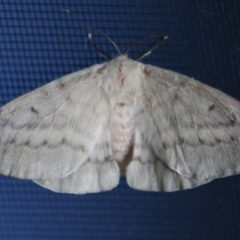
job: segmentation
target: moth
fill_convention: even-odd
[[[191,188],[204,184],[214,179],[240,173],[240,102],[221,92],[184,75],[168,70],[134,61],[124,54],[110,61],[84,69],[62,77],[19,98],[7,104],[0,109],[0,174],[23,179],[31,179],[36,183],[55,192],[81,194],[111,190],[118,185],[121,172],[126,174],[126,180],[129,186],[135,189],[147,191],[174,191]]]

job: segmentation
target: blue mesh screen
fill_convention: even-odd
[[[68,73],[105,61],[87,42],[87,30],[81,26],[90,26],[102,30],[112,38],[123,52],[140,37],[159,34],[170,37],[150,55],[142,60],[142,62],[173,70],[195,78],[223,91],[240,100],[240,1],[234,0],[185,0],[147,0],[130,1],[96,0],[72,0],[34,1],[0,0],[0,104],[2,105],[19,96]],[[57,194],[36,185],[30,181],[2,177],[0,179],[0,239],[22,239],[26,240],[41,239],[104,239],[125,240],[129,239],[200,240],[213,240],[240,239],[240,177],[236,176],[215,180],[210,183],[194,189],[170,193],[156,193],[136,191],[128,187],[123,176],[120,185],[112,191],[97,194],[79,195]],[[113,57],[119,54],[104,37],[92,33],[96,45]],[[154,42],[147,40],[131,49],[129,56],[134,58],[149,48]]]

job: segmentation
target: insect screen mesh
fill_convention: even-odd
[[[87,42],[87,30],[80,27],[85,26],[94,27],[103,31],[112,38],[123,52],[138,38],[157,34],[170,36],[168,40],[164,42],[150,55],[142,60],[142,62],[173,70],[195,78],[223,91],[240,100],[240,40],[240,0],[202,0],[190,1],[174,0],[170,1],[162,0],[115,1],[109,0],[75,0],[33,1],[0,0],[0,105],[6,103],[14,98],[65,74],[105,61]],[[240,239],[240,176],[235,176],[215,181],[195,189],[171,193],[154,193],[137,191],[129,188],[123,176],[119,186],[112,191],[98,194],[78,195],[57,194],[41,188],[30,181],[0,177],[0,239],[120,239],[177,239],[190,240]],[[117,52],[105,38],[93,32],[93,39],[97,46],[113,57],[118,56]],[[131,48],[129,56],[134,58],[152,46],[152,40],[147,40]]]

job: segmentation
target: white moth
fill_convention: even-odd
[[[152,191],[173,191],[195,187],[208,182],[216,178],[240,173],[240,102],[228,96],[221,92],[181,74],[131,60],[123,54],[109,62],[101,64],[67,75],[16,99],[0,108],[0,173],[7,176],[34,180],[37,184],[56,192],[81,194],[111,190],[119,184],[120,173],[125,173],[127,182],[130,187],[141,190]]]

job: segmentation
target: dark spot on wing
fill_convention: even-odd
[[[151,72],[146,66],[143,71],[146,76],[149,77],[150,77],[151,73]]]
[[[31,110],[31,112],[37,114],[39,113],[32,105]]]
[[[234,126],[235,125],[237,121],[235,116],[232,116],[232,118],[230,118],[230,126]]]
[[[61,144],[65,144],[66,143],[66,139],[64,138],[62,138]]]
[[[126,105],[125,103],[121,102],[116,104],[118,107],[122,107]]]
[[[200,143],[201,143],[203,146],[204,142],[200,137],[198,138]]]
[[[230,136],[230,139],[233,141],[235,141],[235,138],[232,136]]]
[[[61,90],[65,88],[65,84],[63,83],[59,83],[57,86],[58,89]]]
[[[97,74],[101,74],[106,67],[105,64],[104,66],[97,69],[96,72]]]
[[[107,66],[105,66],[98,68],[93,74],[92,76],[95,80],[98,76],[99,78],[99,75],[102,75],[103,71],[106,67]]]
[[[211,111],[215,109],[215,105],[213,104],[210,106],[209,106],[208,110]]]

